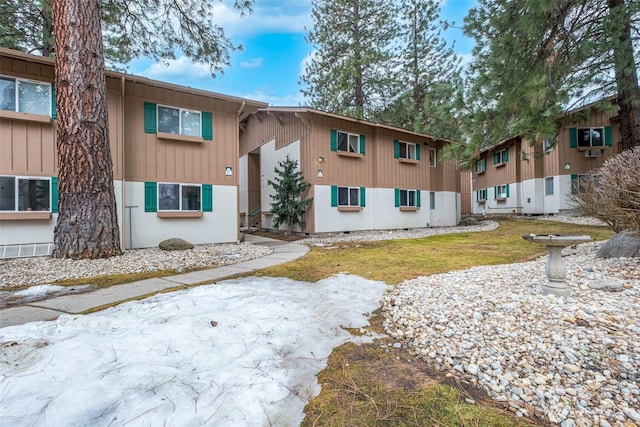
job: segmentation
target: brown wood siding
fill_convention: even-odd
[[[472,205],[471,200],[472,186],[471,181],[472,177],[472,173],[469,171],[460,171],[460,189],[461,205],[460,210],[462,215],[472,214]]]
[[[47,64],[39,64],[15,58],[2,57],[0,61],[0,74],[10,75],[11,76],[48,82],[54,82],[54,66]]]
[[[237,109],[220,100],[208,98],[183,92],[178,92],[133,82],[126,82],[125,114],[129,119],[125,125],[126,155],[126,179],[132,181],[155,181],[208,183],[220,185],[238,185],[238,128]],[[213,141],[193,142],[160,139],[156,134],[144,133],[144,102],[148,102],[202,111],[212,112],[213,120]],[[233,176],[225,176],[225,169],[228,165],[233,168]]]
[[[488,152],[486,157],[487,159],[486,174],[486,178],[487,187],[492,187],[498,185],[507,184],[517,182],[518,174],[518,164],[520,161],[520,155],[517,148],[518,146],[514,140],[513,140]],[[493,163],[493,154],[501,151],[505,149],[509,149],[508,160],[503,166],[496,167]]]
[[[45,123],[0,118],[0,175],[46,176],[57,176],[57,162],[55,146],[55,122]]]

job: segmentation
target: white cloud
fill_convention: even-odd
[[[182,56],[175,59],[171,59],[165,62],[156,62],[140,73],[143,76],[162,81],[174,81],[178,79],[197,79],[210,77],[211,73],[209,67],[205,64],[194,63],[191,59],[185,56]]]
[[[263,58],[253,58],[252,60],[246,61],[241,62],[240,66],[244,68],[259,68],[263,66],[263,62],[264,62]]]
[[[239,11],[235,9],[229,0],[226,0],[212,7],[213,21],[225,30],[226,34],[233,39],[239,36],[248,36],[267,32],[276,33],[303,33],[312,25],[310,1],[264,1],[254,6],[253,14],[246,14],[243,18]]]
[[[250,93],[240,95],[241,97],[254,100],[265,102],[272,106],[305,106],[307,103],[305,97],[299,92],[292,94],[287,94],[280,96],[275,95],[274,91],[268,87],[262,87]]]

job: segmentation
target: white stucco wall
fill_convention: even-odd
[[[248,213],[248,155],[240,156],[239,163],[239,208],[240,212]]]
[[[561,175],[557,177],[557,181],[558,189],[557,196],[558,212],[574,210],[575,206],[568,198],[571,194],[572,188],[571,175]]]
[[[544,194],[544,178],[535,178],[537,179],[526,180],[521,183],[522,193],[522,204],[523,208],[522,213],[529,215],[536,215],[544,213],[546,201]]]
[[[238,237],[238,187],[213,185],[213,212],[204,212],[201,218],[158,218],[157,212],[144,212],[144,182],[126,182],[126,188],[127,206],[138,206],[131,209],[131,228],[125,232],[125,248],[134,248],[155,247],[163,240],[174,237],[181,238],[195,244],[221,243],[236,242]]]

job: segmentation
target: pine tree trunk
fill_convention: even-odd
[[[114,189],[112,163],[108,133],[106,88],[103,49],[100,21],[100,0],[53,0],[56,60],[57,146],[59,174],[59,214],[54,233],[54,243],[53,256],[60,258],[103,258],[121,254]]]
[[[629,13],[626,9],[625,0],[608,0],[608,5],[613,21],[620,25],[615,25],[617,32],[613,34],[614,42],[614,64],[617,87],[621,138],[623,150],[628,150],[640,144],[640,91],[635,63],[631,32],[631,26]]]

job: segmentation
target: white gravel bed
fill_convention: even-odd
[[[200,268],[213,268],[237,263],[264,256],[271,252],[270,248],[246,242],[236,244],[196,245],[194,249],[183,251],[165,251],[155,248],[128,250],[121,256],[106,259],[84,260],[56,259],[48,257],[25,258],[5,260],[0,260],[0,287],[6,290],[31,285],[44,284],[66,279],[89,278],[113,274],[122,274],[157,271],[162,270],[175,270],[179,272]]]
[[[596,259],[595,255],[602,242],[595,242],[564,249],[563,253],[567,268],[567,281],[572,293],[571,297],[546,296],[541,293],[546,279],[544,270],[548,255],[526,263],[479,267],[409,280],[387,293],[382,302],[387,332],[436,369],[461,377],[487,391],[493,398],[506,403],[518,415],[544,414],[549,422],[569,426],[617,426],[640,425],[640,268],[637,258]],[[613,282],[621,286],[621,291],[613,292],[591,289],[589,285]]]
[[[559,215],[555,215],[534,217],[532,218],[539,220],[554,221],[559,222],[570,223],[589,226],[606,226],[606,223],[598,219],[590,217],[586,217],[578,215],[566,214]]]
[[[499,227],[499,222],[488,220],[478,221],[478,224],[469,226],[461,226],[422,228],[409,229],[385,230],[354,231],[347,233],[318,233],[308,238],[297,241],[301,243],[318,246],[323,246],[341,242],[356,242],[419,238],[436,235],[463,232],[470,232],[489,231]]]

